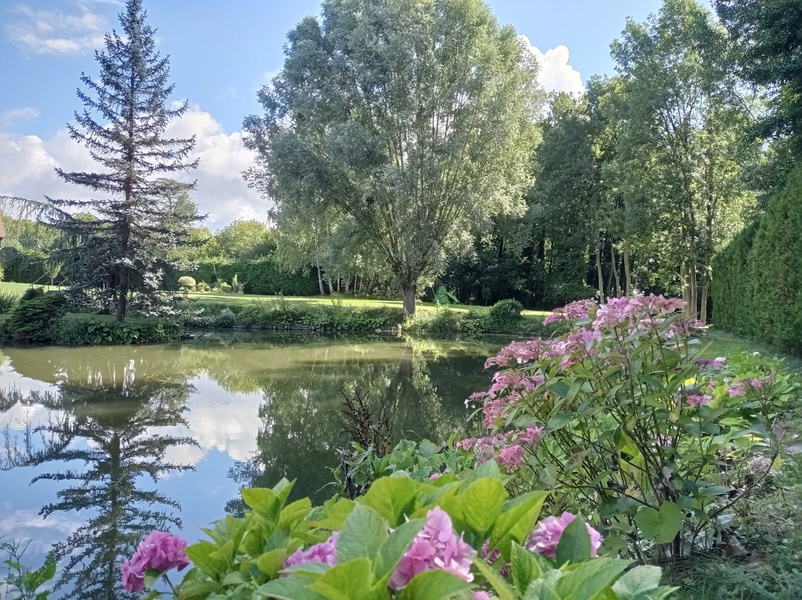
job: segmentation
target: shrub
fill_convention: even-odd
[[[8,291],[0,291],[0,314],[4,314],[11,313],[17,305],[20,299],[18,295],[12,292]]]
[[[197,286],[195,279],[189,276],[183,276],[178,279],[178,284],[181,288],[186,289],[190,291],[195,291]]]
[[[249,510],[243,519],[228,516],[206,530],[211,539],[187,547],[186,554],[194,565],[177,588],[177,596],[197,598],[401,598],[411,600],[489,598],[488,590],[503,598],[601,598],[624,600],[666,598],[673,589],[659,586],[660,568],[639,566],[628,571],[629,561],[596,556],[599,535],[582,520],[564,512],[561,518],[538,518],[546,493],[537,492],[509,501],[498,466],[490,460],[477,471],[443,475],[425,483],[402,476],[378,478],[366,495],[356,501],[342,499],[313,510],[308,497],[286,504],[292,485],[284,479],[272,489],[244,489],[241,495]],[[124,580],[127,590],[140,592],[172,567],[184,564],[179,559],[165,560],[186,543],[168,534],[159,533],[164,552],[141,546],[133,560],[124,562]],[[151,590],[149,599],[161,594]]]
[[[232,289],[231,285],[230,285],[224,281],[219,281],[216,286],[217,291],[221,293],[230,293]]]
[[[495,328],[504,331],[513,329],[517,326],[524,308],[522,304],[516,300],[500,300],[490,307],[490,321]]]
[[[196,285],[196,291],[201,292],[207,292],[209,289],[209,285],[204,281],[198,281]]]
[[[210,323],[212,327],[225,328],[230,328],[235,326],[237,321],[235,316],[231,309],[227,308],[222,311],[213,317],[211,319]]]
[[[8,323],[8,333],[13,341],[17,343],[41,343],[52,342],[57,334],[58,323],[67,310],[67,301],[62,293],[50,293],[46,296],[42,288],[29,288],[23,295],[12,313]]]
[[[589,300],[576,302],[556,311],[544,322],[563,321],[570,329],[557,339],[512,343],[486,364],[499,367],[490,388],[471,397],[481,401],[487,437],[460,441],[460,447],[471,450],[480,459],[494,456],[514,477],[509,486],[521,492],[542,488],[562,491],[561,505],[576,512],[591,513],[606,526],[607,543],[630,547],[637,556],[679,556],[699,546],[708,547],[714,542],[719,520],[732,515],[727,512],[765,478],[768,472],[755,472],[752,459],[771,465],[777,456],[780,440],[772,424],[798,395],[799,385],[761,357],[747,356],[726,366],[724,359],[701,360],[702,344],[691,336],[691,325],[674,312],[685,305],[681,300],[651,296],[613,299],[600,306]]]
[[[194,271],[180,273],[192,276],[198,281],[215,282],[220,280],[231,281],[237,274],[239,286],[245,294],[272,295],[283,294],[289,296],[310,296],[319,294],[319,289],[316,277],[297,273],[289,273],[279,268],[274,259],[270,258],[256,260],[240,261],[213,260],[199,263]],[[176,275],[172,275],[172,281],[176,281]]]
[[[129,318],[122,323],[118,323],[110,317],[95,315],[68,315],[61,320],[55,334],[54,341],[60,344],[70,346],[146,344],[155,343],[165,343],[179,339],[183,329],[178,320],[159,318]]]
[[[744,230],[715,260],[712,293],[714,323],[737,333],[749,334],[787,351],[802,355],[802,199],[802,165],[789,175],[785,189],[772,200],[760,221]]]

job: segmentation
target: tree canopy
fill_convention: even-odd
[[[378,3],[361,0],[324,1],[321,20],[308,16],[289,34],[284,69],[258,95],[266,114],[246,118],[247,145],[257,152],[257,165],[249,174],[249,180],[275,202],[278,216],[298,205],[311,214],[333,207],[345,215],[382,256],[404,294],[405,312],[414,314],[417,282],[441,268],[447,245],[455,232],[484,221],[493,214],[521,212],[522,193],[530,177],[529,166],[539,99],[534,58],[525,55],[512,27],[500,27],[482,0],[394,0]]]

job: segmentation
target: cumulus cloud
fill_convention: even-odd
[[[547,92],[566,92],[572,94],[584,94],[584,89],[580,73],[569,64],[569,49],[564,45],[560,45],[543,53],[538,47],[534,46],[526,36],[520,36],[526,50],[534,56],[540,67],[538,75],[538,81]]]
[[[211,114],[196,106],[189,109],[181,119],[171,123],[165,133],[165,137],[196,137],[196,145],[192,156],[200,159],[200,167],[196,170],[181,177],[185,180],[197,180],[197,189],[190,194],[202,213],[208,213],[207,227],[218,229],[237,219],[265,219],[269,204],[244,182],[240,173],[252,165],[253,155],[244,146],[241,132],[226,133]],[[0,132],[0,195],[16,196],[39,200],[46,196],[62,198],[87,199],[92,197],[91,191],[67,184],[57,177],[53,169],[57,166],[67,171],[95,171],[99,169],[85,148],[72,140],[65,127],[46,140],[34,135],[18,136]]]
[[[94,10],[95,5],[111,3],[106,1],[78,0],[72,3],[69,12],[56,8],[36,8],[25,5],[18,5],[13,9],[18,18],[4,27],[9,39],[19,47],[34,54],[74,54],[92,50],[102,45],[105,32],[108,30],[108,21],[104,15]]]
[[[18,122],[32,120],[38,118],[40,113],[38,109],[31,107],[23,107],[7,110],[1,113],[0,114],[0,126],[5,126],[18,123]]]

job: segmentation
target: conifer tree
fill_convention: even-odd
[[[171,197],[194,188],[194,184],[181,183],[169,178],[175,174],[195,168],[198,162],[188,159],[196,139],[173,139],[163,137],[168,124],[187,110],[187,101],[176,109],[166,106],[175,86],[168,83],[169,58],[161,56],[155,47],[155,30],[148,25],[141,0],[128,0],[119,16],[122,32],[113,31],[105,36],[105,48],[95,53],[101,71],[96,80],[83,72],[80,79],[85,89],[76,91],[85,108],[75,114],[75,124],[68,125],[71,137],[86,147],[100,168],[97,172],[56,172],[64,180],[90,189],[95,197],[91,200],[47,199],[53,210],[44,220],[70,235],[74,242],[64,260],[71,268],[71,291],[77,293],[96,292],[109,305],[116,304],[116,320],[123,321],[127,311],[129,296],[136,292],[142,299],[156,293],[160,287],[169,250],[187,241],[188,228],[204,217],[189,216],[178,226],[171,214]]]

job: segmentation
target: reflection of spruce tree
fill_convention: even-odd
[[[274,375],[260,384],[265,397],[258,413],[262,422],[258,438],[258,452],[251,464],[243,464],[232,470],[230,476],[243,485],[272,485],[282,477],[298,480],[292,492],[298,495],[309,495],[323,500],[329,491],[320,489],[332,479],[326,468],[335,466],[337,461],[335,449],[347,443],[346,427],[341,414],[342,391],[367,393],[371,401],[387,406],[394,437],[427,437],[440,440],[463,426],[467,415],[462,402],[472,390],[463,390],[459,382],[464,374],[458,369],[451,369],[452,386],[439,389],[431,384],[429,355],[404,344],[397,359],[374,358],[368,350],[363,357],[337,361],[323,355],[317,361],[311,352],[308,361],[281,377]],[[481,368],[481,359],[459,364],[474,370]],[[235,512],[237,507],[232,502],[227,508]]]
[[[191,439],[153,433],[152,428],[186,425],[182,416],[190,387],[184,380],[136,380],[134,360],[123,366],[111,365],[102,372],[83,370],[79,377],[68,378],[59,385],[60,392],[47,407],[64,412],[63,420],[42,427],[54,441],[33,457],[33,463],[82,461],[85,469],[66,468],[60,471],[41,475],[33,479],[64,482],[66,486],[57,493],[57,501],[42,508],[41,513],[46,517],[59,511],[91,511],[94,516],[56,547],[58,555],[67,558],[62,577],[56,587],[70,590],[70,598],[112,599],[132,597],[123,590],[120,581],[120,561],[131,554],[142,537],[152,530],[180,526],[180,520],[171,513],[180,508],[177,503],[155,490],[140,489],[147,477],[154,482],[164,474],[189,468],[163,461],[168,447],[180,444],[195,444]]]

